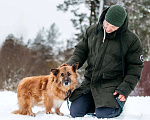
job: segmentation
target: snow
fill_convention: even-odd
[[[67,102],[65,101],[62,105],[61,109],[60,110],[63,114],[64,112],[64,116],[60,116],[56,114],[47,114],[45,113],[45,109],[40,107],[35,107],[33,108],[33,112],[36,113],[36,117],[33,117],[25,115],[20,115],[12,114],[11,112],[17,109],[18,109],[17,102],[17,94],[13,92],[9,91],[1,91],[0,94],[0,120],[42,120],[40,119],[47,120],[98,120],[98,118],[87,115],[83,116],[85,117],[72,118],[70,117],[68,108],[67,107]],[[150,120],[150,109],[149,111],[150,105],[150,97],[129,97],[125,105],[123,113],[118,117],[116,118],[112,118],[109,120]],[[105,120],[104,118],[103,120]]]

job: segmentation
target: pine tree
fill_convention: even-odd
[[[60,4],[57,6],[58,10],[64,11],[65,12],[70,10],[74,15],[76,17],[71,19],[71,20],[74,26],[78,32],[76,34],[75,32],[76,40],[78,41],[82,39],[83,37],[83,35],[85,31],[88,26],[93,24],[96,23],[97,23],[99,17],[98,13],[99,15],[99,0],[65,0],[63,4]],[[85,7],[90,11],[88,12],[89,11],[83,12],[78,12],[80,11],[80,7],[81,5],[85,5]],[[70,9],[71,8],[73,9]],[[88,14],[89,13],[91,14]]]
[[[57,27],[56,26],[54,22],[47,31],[47,29],[43,28],[40,30],[38,32],[35,39],[34,40],[30,48],[34,51],[36,52],[37,61],[36,59],[37,65],[40,65],[41,69],[42,70],[38,72],[41,74],[46,74],[47,70],[49,70],[51,68],[52,68],[56,67],[56,63],[54,59],[55,59],[55,51],[54,51],[56,47],[57,42],[57,38],[58,38],[60,34]],[[49,69],[45,69],[46,68],[48,68],[49,67]]]
[[[46,36],[47,42],[50,46],[54,46],[54,44],[55,44],[57,39],[60,35],[58,28],[57,28],[55,23],[54,23],[50,26],[49,30],[45,31],[47,32]]]

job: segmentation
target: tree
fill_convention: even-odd
[[[60,35],[58,28],[57,28],[55,23],[53,23],[50,27],[48,31],[47,29],[46,39],[47,37],[47,42],[49,45],[50,46],[54,46],[54,44],[55,44],[57,39]]]
[[[51,59],[54,54],[53,51],[53,49],[56,43],[57,39],[58,38],[60,34],[57,27],[56,26],[54,22],[47,31],[46,29],[45,31],[45,28],[42,28],[42,29],[38,31],[37,35],[32,44],[32,48],[31,46],[32,50],[40,51],[39,52],[39,57],[42,57],[46,59]]]
[[[48,30],[45,30],[45,28],[43,28],[40,30],[38,32],[35,39],[34,40],[30,48],[32,50],[36,52],[37,53],[36,55],[37,61],[36,59],[37,64],[36,62],[37,70],[39,66],[41,69],[39,71],[40,74],[46,74],[50,68],[58,67],[57,66],[57,65],[55,61],[55,57],[54,48],[56,48],[57,38],[58,38],[60,34],[58,28],[57,28],[55,23],[53,23]],[[48,69],[45,69],[46,68]]]
[[[9,35],[8,35],[0,51],[0,63],[1,61],[0,68],[0,80],[1,84],[0,89],[4,88],[8,90],[16,89],[17,85],[18,82],[26,75],[28,75],[26,71],[28,64],[30,60],[29,58],[31,57],[30,54],[30,50],[24,45],[23,45],[21,40],[15,37],[11,34]]]
[[[12,34],[8,35],[0,50],[0,77],[1,75],[0,80],[1,84],[0,85],[0,89],[15,90],[17,89],[17,86],[21,79],[25,77],[33,76],[37,76],[42,75],[49,74],[50,70],[50,68],[54,68],[58,67],[57,65],[57,61],[54,60],[55,57],[53,56],[55,55],[53,50],[56,45],[57,37],[58,39],[59,35],[58,29],[55,24],[52,24],[49,29],[50,30],[46,30],[43,28],[38,32],[36,37],[35,38],[33,43],[32,44],[30,39],[27,44],[26,46],[23,42],[23,37],[19,38],[16,37]]]
[[[46,30],[43,28],[38,32],[36,38],[35,38],[33,43],[32,44],[30,39],[28,43],[26,46],[23,42],[23,38],[17,38],[12,34],[8,35],[6,38],[5,42],[4,42],[0,51],[0,77],[1,75],[0,80],[1,84],[0,85],[0,89],[15,90],[16,90],[18,84],[22,78],[30,76],[37,76],[42,75],[49,74],[50,70],[50,68],[54,68],[58,67],[57,65],[57,61],[54,60],[54,54],[53,50],[55,46],[59,33],[57,28],[55,24],[52,24],[49,29],[50,30]]]
[[[65,0],[63,4],[60,4],[57,6],[58,10],[64,11],[65,12],[69,10],[69,7],[73,6],[71,10],[70,10],[74,15],[76,17],[71,19],[71,20],[74,26],[78,32],[75,34],[76,38],[77,41],[81,40],[83,37],[83,35],[87,27],[92,24],[97,23],[98,18],[99,16],[98,17],[99,11],[98,13],[99,7],[99,0]],[[80,7],[81,5],[85,5],[85,6],[90,12],[90,16],[87,11],[85,12],[78,12],[80,11]]]

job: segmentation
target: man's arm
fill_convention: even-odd
[[[134,42],[133,42],[128,50],[127,54],[125,58],[125,60],[127,63],[127,72],[126,76],[125,76],[123,81],[118,87],[115,91],[116,92],[120,94],[121,95],[125,96],[126,99],[131,92],[132,92],[139,81],[141,76],[143,65],[144,67],[144,64],[141,58],[140,57],[142,54],[142,47],[139,39],[137,37]]]
[[[88,47],[88,39],[87,30],[89,29],[87,29],[85,34],[82,40],[75,46],[75,50],[74,50],[73,54],[66,63],[66,64],[71,65],[77,62],[79,62],[79,67],[77,68],[79,68],[83,65],[86,60],[88,55],[88,50],[89,52]]]

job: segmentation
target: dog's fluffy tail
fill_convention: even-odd
[[[20,110],[16,110],[11,113],[13,114],[20,114],[21,113]]]
[[[16,110],[12,112],[12,114],[16,114],[27,115],[27,112],[25,111]]]

